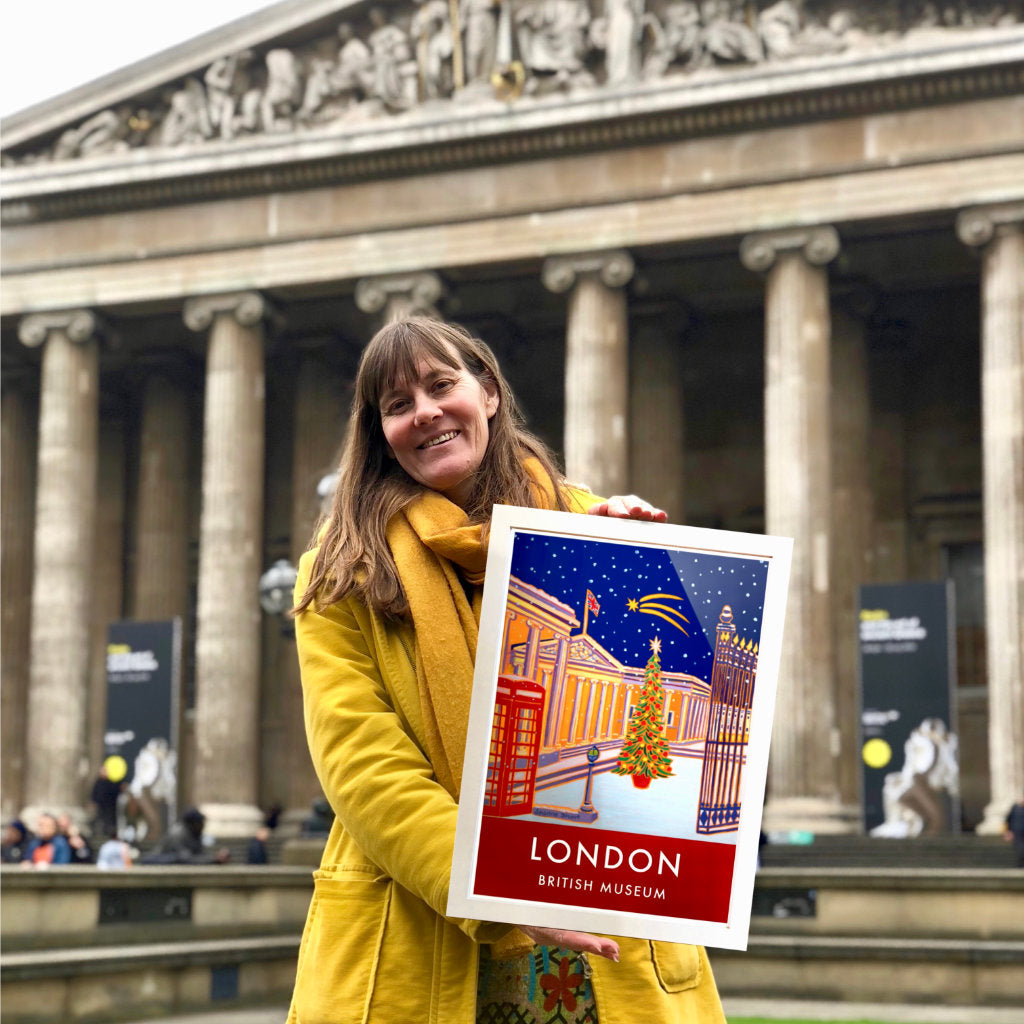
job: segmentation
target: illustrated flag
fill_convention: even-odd
[[[594,613],[595,617],[599,614],[600,606],[594,594],[588,589],[586,595],[587,608]]]

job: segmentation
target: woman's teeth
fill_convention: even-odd
[[[445,433],[434,438],[420,446],[423,449],[430,448],[452,439],[457,436],[459,432],[454,430]]]

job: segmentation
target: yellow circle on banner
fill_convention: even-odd
[[[868,766],[876,769],[885,767],[892,759],[892,748],[886,740],[879,738],[872,738],[863,744],[862,753],[863,760]]]
[[[127,773],[127,764],[124,758],[118,755],[111,755],[104,760],[104,766],[107,771],[107,776],[109,780],[116,783],[122,781],[125,777]]]

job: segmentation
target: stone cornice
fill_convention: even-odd
[[[264,137],[165,151],[138,151],[115,157],[5,169],[0,177],[3,222],[11,225],[52,219],[443,171],[466,166],[509,162],[846,117],[1024,92],[1024,30],[1011,30],[996,40],[921,53],[764,67],[734,75],[721,74],[680,82],[641,85],[617,91],[597,90],[579,97],[551,97],[507,105],[494,100],[441,114],[424,109],[358,130],[313,132],[297,136]]]

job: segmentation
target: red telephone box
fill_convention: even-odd
[[[532,810],[541,734],[545,693],[543,686],[529,679],[513,676],[499,676],[493,719],[483,813],[494,816],[510,816],[528,813]]]

